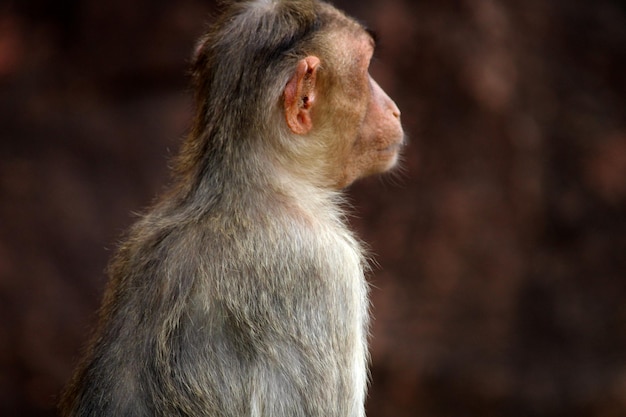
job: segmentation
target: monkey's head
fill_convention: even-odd
[[[404,139],[399,109],[369,74],[369,66],[375,47],[375,40],[360,24],[328,4],[315,0],[249,0],[230,3],[197,47],[193,69],[196,90],[197,114],[193,132],[183,149],[183,156],[188,165],[198,165],[198,172],[206,172],[207,166],[214,166],[221,161],[241,161],[248,166],[261,162],[280,174],[296,175],[321,187],[340,189],[365,176],[386,171],[395,165]]]

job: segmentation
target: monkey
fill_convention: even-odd
[[[368,377],[368,285],[369,255],[347,224],[348,209],[344,189],[358,179],[391,170],[396,164],[405,140],[398,107],[368,73],[376,42],[368,28],[322,0],[243,0],[227,2],[198,44],[190,69],[195,105],[191,127],[172,166],[171,186],[131,228],[109,263],[107,283],[95,333],[60,402],[62,416],[195,417],[364,417]]]

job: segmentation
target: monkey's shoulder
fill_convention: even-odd
[[[147,280],[218,280],[232,275],[265,276],[269,275],[286,277],[302,275],[304,270],[314,274],[335,275],[345,269],[352,271],[361,271],[365,263],[361,244],[337,215],[320,215],[311,219],[304,216],[295,216],[283,210],[263,211],[250,209],[236,212],[211,212],[195,222],[177,222],[175,218],[166,219],[150,214],[140,221],[131,231],[127,240],[123,243],[111,265],[112,275],[122,275],[122,279]]]
[[[313,221],[279,212],[268,212],[265,216],[231,219],[225,221],[208,220],[201,233],[203,241],[200,245],[205,255],[201,258],[210,264],[204,266],[204,270],[211,270],[227,264],[234,270],[248,270],[254,275],[290,276],[301,275],[306,271],[315,274],[336,275],[338,265],[347,265],[352,269],[360,271],[364,260],[361,244],[340,220],[319,218]]]

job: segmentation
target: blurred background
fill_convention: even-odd
[[[401,169],[391,176],[360,181],[348,190],[355,209],[353,227],[370,246],[379,264],[372,274],[372,383],[367,405],[369,417],[390,416],[614,417],[626,415],[626,3],[622,0],[337,0],[335,4],[367,23],[382,39],[372,74],[400,107],[410,140]],[[92,326],[106,280],[104,269],[122,233],[167,184],[167,167],[190,123],[191,106],[186,69],[194,45],[215,6],[206,0],[64,0],[4,0],[0,5],[0,416],[53,417],[56,397],[69,377]]]

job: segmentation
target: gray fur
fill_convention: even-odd
[[[367,289],[361,247],[346,226],[339,192],[322,188],[291,172],[274,154],[286,151],[284,123],[280,118],[280,93],[297,60],[313,51],[322,51],[321,36],[337,25],[338,14],[329,6],[316,1],[283,1],[257,0],[232,3],[200,44],[193,68],[198,108],[193,129],[177,160],[173,187],[131,230],[110,265],[109,281],[96,334],[62,402],[63,416],[119,416],[301,417],[363,416],[366,379]]]

